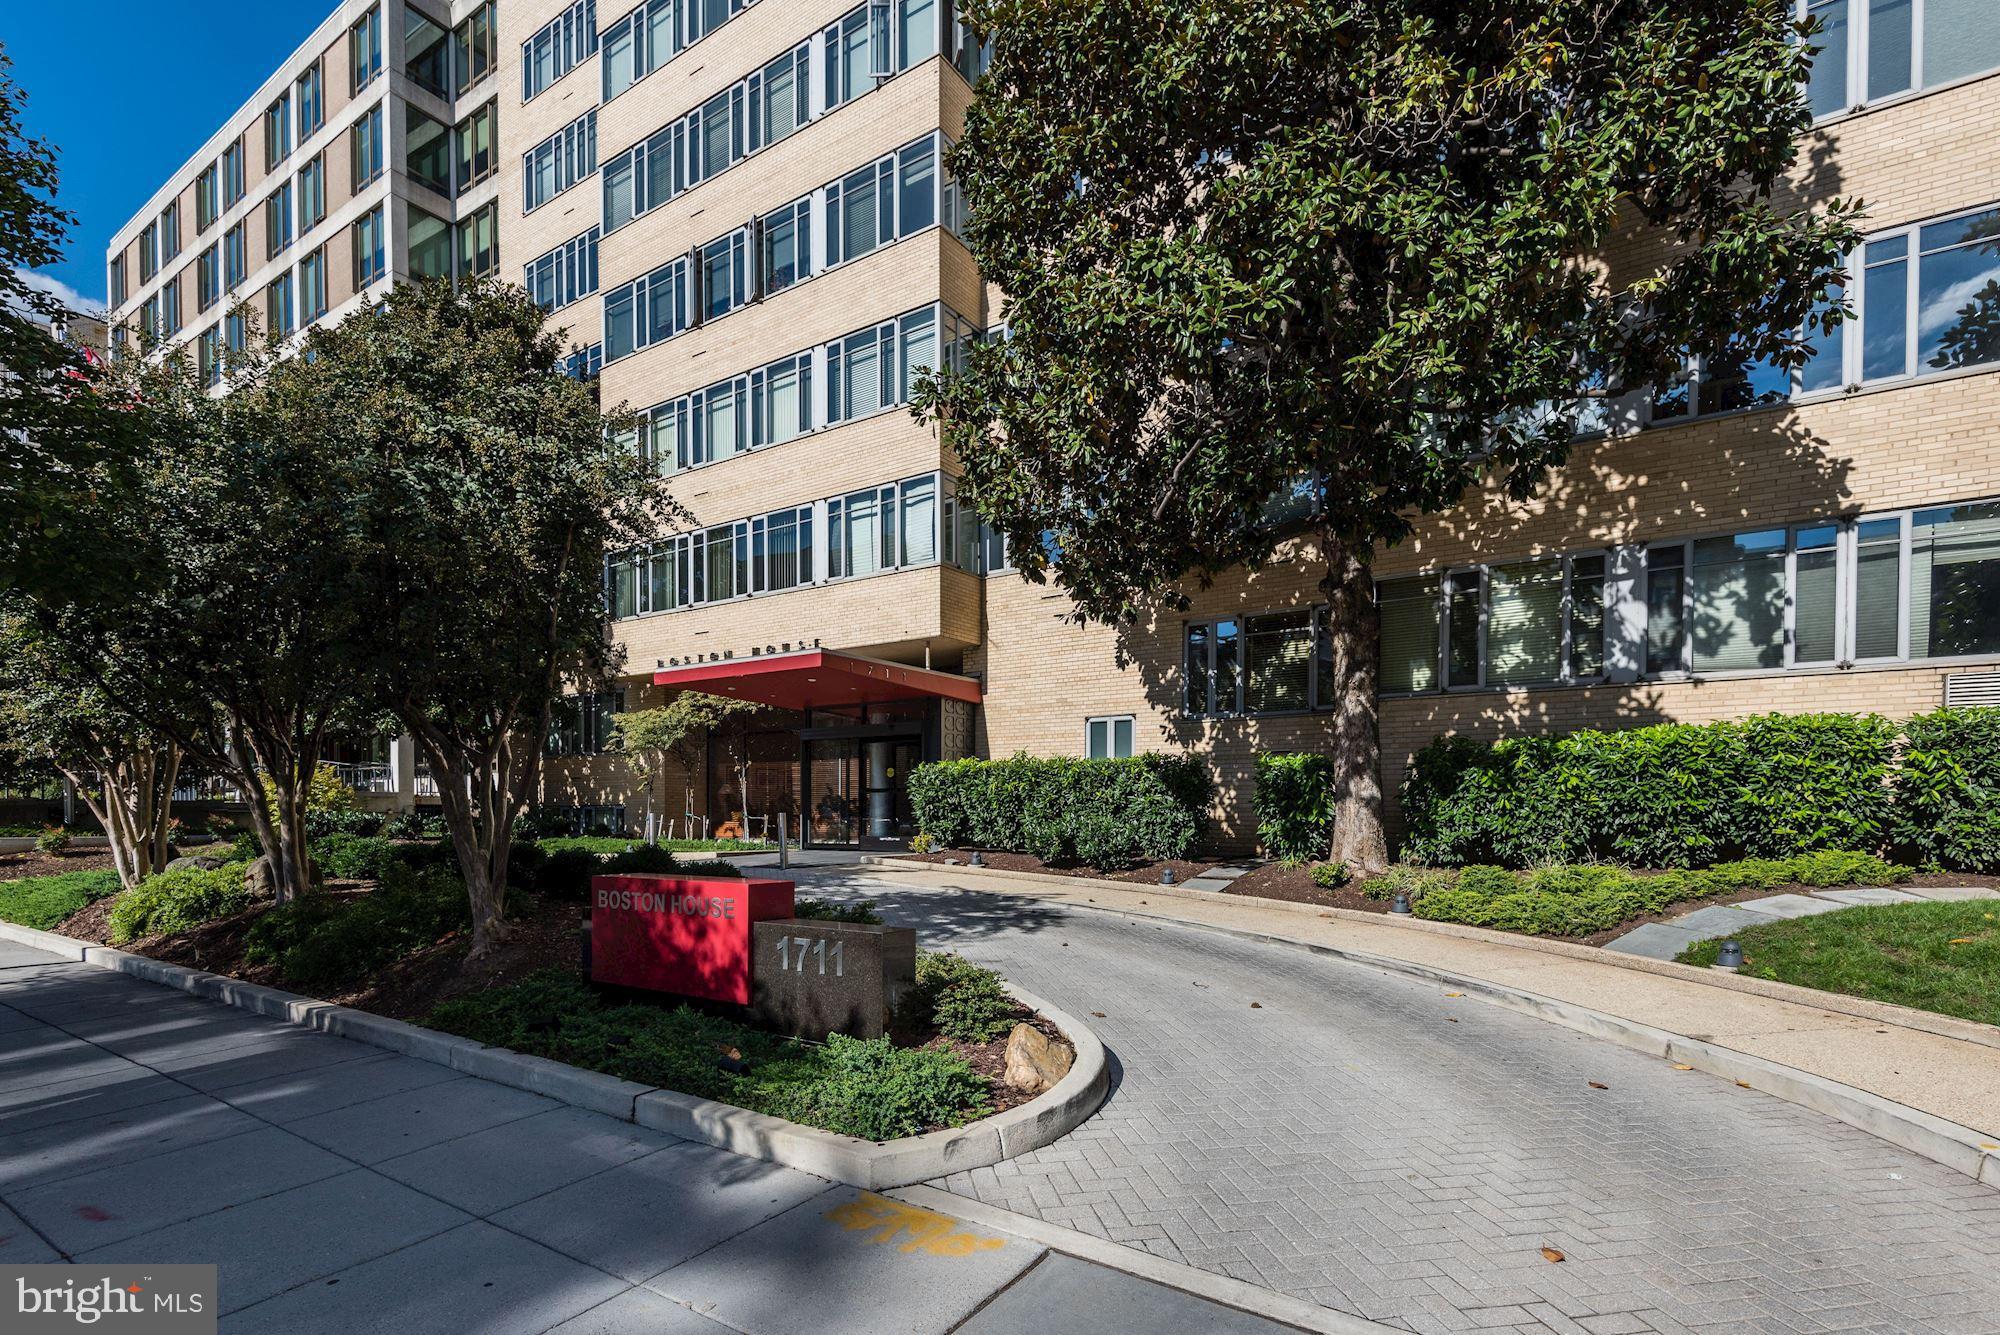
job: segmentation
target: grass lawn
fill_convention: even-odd
[[[1754,927],[1737,935],[1745,956],[1743,974],[1877,1000],[1991,1024],[2000,1024],[2000,900],[1977,900],[1965,902],[1926,902],[1852,908]],[[1699,942],[1679,956],[1682,963],[1706,966],[1714,963],[1720,942]]]
[[[49,930],[92,902],[117,892],[119,885],[117,874],[111,871],[79,871],[0,882],[0,920],[34,929]]]
[[[644,841],[638,839],[603,836],[567,836],[537,840],[541,847],[552,854],[565,849],[582,849],[599,854],[613,854],[622,852]],[[674,852],[697,852],[716,853],[774,851],[774,844],[756,840],[717,839],[709,840],[673,839],[659,841],[660,846]]]

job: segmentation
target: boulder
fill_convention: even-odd
[[[225,859],[210,855],[187,855],[173,858],[166,865],[164,870],[171,871],[189,867],[205,870],[214,870],[224,865]]]
[[[246,888],[252,897],[258,899],[271,899],[275,897],[275,888],[273,868],[268,857],[260,857],[251,863],[247,871],[245,881]]]
[[[1070,1071],[1075,1053],[1069,1045],[1046,1035],[1028,1023],[1018,1023],[1010,1034],[1006,1045],[1004,1079],[1007,1084],[1028,1093],[1042,1093],[1057,1083]]]

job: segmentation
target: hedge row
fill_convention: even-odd
[[[1623,731],[1511,738],[1495,743],[1443,737],[1419,752],[1401,789],[1405,858],[1438,866],[1490,863],[1513,867],[1604,859],[1657,867],[1700,867],[1731,858],[1781,858],[1826,848],[1889,851],[1915,862],[1971,870],[2000,869],[2000,709],[1942,710],[1908,721],[1899,760],[1896,725],[1874,714],[1762,715],[1737,722],[1662,724]]]
[[[1187,856],[1199,837],[1214,788],[1205,766],[1195,757],[1151,754],[1128,759],[1031,758],[1023,754],[1010,759],[945,761],[921,765],[912,770],[908,790],[920,832],[937,845],[1029,853],[1048,863],[1114,868]]]

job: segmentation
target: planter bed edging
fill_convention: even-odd
[[[0,922],[0,936],[78,962],[128,975],[277,1020],[386,1049],[612,1117],[861,1188],[879,1190],[910,1185],[1011,1158],[1056,1141],[1094,1113],[1108,1094],[1108,1063],[1097,1035],[1071,1015],[1008,983],[1007,990],[1019,1003],[1055,1025],[1076,1049],[1071,1070],[1058,1084],[1025,1104],[963,1126],[884,1142],[867,1141],[713,1101],[442,1033],[367,1012],[53,933]]]
[[[865,865],[904,869],[930,869],[945,873],[1000,879],[1023,879],[1056,887],[1138,893],[1211,904],[1235,902],[1300,915],[1351,921],[1522,949],[1662,976],[1880,1022],[2000,1049],[2000,1027],[1909,1007],[1767,979],[1619,952],[1571,941],[1414,917],[1243,894],[1231,894],[1100,878],[916,862],[906,857],[865,855],[860,859]],[[1208,924],[1184,923],[1199,928]]]
[[[0,854],[35,851],[39,836],[0,836]],[[72,850],[106,850],[110,848],[110,839],[106,836],[72,835],[68,847]]]

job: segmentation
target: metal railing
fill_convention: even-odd
[[[413,795],[420,797],[435,797],[439,795],[437,782],[427,762],[418,761],[414,769]]]
[[[387,794],[396,792],[393,770],[388,763],[326,762],[344,784],[358,793]]]
[[[241,803],[245,800],[240,789],[222,777],[208,777],[184,782],[177,785],[173,793],[173,800],[179,802],[208,802]]]

